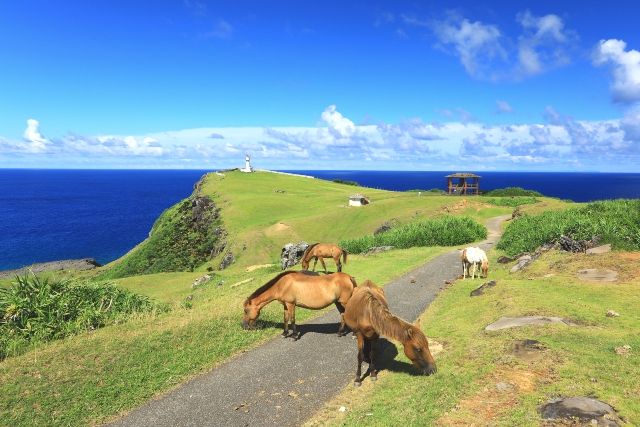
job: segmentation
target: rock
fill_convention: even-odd
[[[386,232],[397,226],[399,222],[396,218],[386,221],[375,230],[373,234],[376,235]]]
[[[536,340],[528,339],[523,340],[517,340],[513,342],[512,353],[517,357],[524,360],[529,361],[535,360],[541,358],[543,354],[543,352],[546,348],[543,344]]]
[[[338,410],[338,412],[342,412],[343,413],[347,411],[347,408],[344,406],[340,406]]]
[[[486,282],[472,291],[471,290],[470,296],[478,296],[484,294],[485,290],[489,288],[493,287],[498,283],[494,280],[488,282]]]
[[[596,421],[595,425],[601,426],[614,427],[621,426],[622,422],[618,416],[614,408],[608,404],[599,400],[587,397],[570,397],[553,399],[540,407],[539,411],[543,419],[548,420],[560,421],[565,420],[574,423],[576,419],[582,422],[591,422]]]
[[[517,272],[521,270],[531,263],[533,260],[532,256],[528,255],[524,255],[520,257],[519,257],[517,261],[517,264],[513,266],[510,270],[511,274]]]
[[[586,250],[586,253],[591,255],[600,254],[611,252],[611,244],[605,244],[607,245],[603,245],[592,248]]]
[[[205,275],[197,279],[192,283],[191,287],[192,289],[202,285],[206,283],[210,280],[211,280],[211,276],[208,274]]]
[[[613,310],[608,310],[606,314],[607,317],[619,317],[620,315],[620,314]]]
[[[394,246],[376,246],[378,247],[373,247],[369,249],[361,255],[366,256],[383,252],[388,251],[394,249]]]
[[[233,263],[235,260],[233,253],[229,251],[224,256],[219,266],[220,270],[223,270]]]
[[[0,279],[13,278],[18,275],[23,275],[32,272],[35,274],[48,271],[75,270],[82,271],[91,270],[101,266],[102,265],[92,258],[85,258],[81,259],[74,259],[54,261],[42,263],[37,263],[20,269],[0,271]]]
[[[283,271],[290,268],[299,263],[303,255],[309,244],[303,241],[297,243],[288,243],[282,248],[281,253],[281,267]]]
[[[509,392],[513,392],[515,388],[513,384],[505,382],[500,382],[496,384],[496,389],[500,392],[504,392],[502,393]]]
[[[615,271],[607,269],[582,269],[577,272],[578,278],[583,281],[606,282],[615,282],[618,278],[618,273]]]
[[[500,256],[497,260],[498,263],[503,264],[509,263],[514,261],[517,258],[513,258],[506,256],[502,255],[504,256]]]
[[[536,316],[526,316],[524,317],[502,317],[497,321],[485,327],[485,331],[492,331],[516,327],[520,327],[532,325],[546,325],[552,323],[561,323],[572,326],[575,324],[565,319],[558,317]]]
[[[632,349],[630,345],[624,345],[620,347],[616,347],[615,350],[616,354],[623,356],[628,356],[631,352]]]

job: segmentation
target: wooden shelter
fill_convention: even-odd
[[[349,197],[349,201],[348,205],[351,206],[363,206],[367,205],[371,202],[370,201],[368,197],[362,194],[354,194]]]
[[[446,176],[448,185],[448,194],[469,195],[479,195],[479,180],[481,177],[472,173],[455,173]]]

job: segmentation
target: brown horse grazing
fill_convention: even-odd
[[[311,259],[314,259],[313,272],[315,269],[319,258],[326,275],[327,269],[323,258],[333,258],[336,264],[338,273],[342,271],[342,264],[340,260],[341,255],[345,265],[347,262],[347,251],[334,244],[320,243],[315,243],[306,248],[301,261],[303,270],[308,270]]]
[[[244,302],[244,312],[243,325],[244,329],[253,329],[261,309],[274,300],[280,301],[284,307],[284,337],[289,337],[289,322],[293,330],[292,337],[297,340],[300,336],[298,333],[295,321],[295,306],[311,309],[322,309],[334,303],[341,315],[341,322],[338,332],[339,336],[343,335],[344,325],[344,307],[350,298],[356,285],[355,279],[347,274],[340,272],[322,276],[314,275],[307,273],[292,271],[287,271],[278,275],[252,293]]]
[[[356,334],[358,346],[357,367],[355,385],[359,386],[362,382],[361,367],[363,360],[368,362],[371,379],[375,381],[377,377],[374,360],[375,344],[381,335],[398,341],[403,344],[405,354],[422,373],[428,375],[435,373],[437,369],[435,362],[430,352],[427,339],[421,329],[405,321],[392,314],[389,310],[387,301],[381,288],[367,280],[354,290],[353,294],[345,308],[344,319],[347,326]]]

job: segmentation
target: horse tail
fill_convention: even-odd
[[[346,264],[347,262],[347,257],[348,253],[345,249],[341,249],[342,251],[343,263]]]
[[[354,277],[349,275],[349,278],[351,282],[352,283],[354,288],[358,286],[357,285],[356,281]]]

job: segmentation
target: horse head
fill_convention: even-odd
[[[402,342],[403,344],[405,355],[411,360],[414,365],[422,374],[427,375],[434,374],[437,370],[436,364],[430,352],[427,339],[423,332],[417,327],[411,324],[406,330],[406,339]]]
[[[247,298],[244,303],[244,312],[242,325],[245,330],[251,329],[255,329],[256,320],[259,316],[260,312],[260,307],[256,304],[254,299]]]

